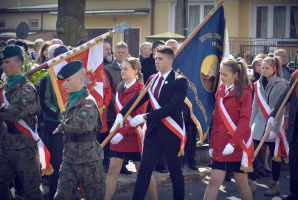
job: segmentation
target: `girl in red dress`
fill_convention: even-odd
[[[138,172],[141,160],[142,146],[142,138],[144,138],[145,124],[141,124],[140,126],[136,127],[131,127],[129,123],[130,119],[137,115],[146,113],[147,103],[141,106],[133,112],[130,115],[123,123],[123,127],[119,129],[115,135],[111,140],[110,151],[110,163],[108,172],[106,180],[106,189],[105,200],[111,200],[116,188],[117,180],[119,174],[124,160],[125,159],[134,161],[137,170]],[[140,73],[141,67],[139,60],[136,58],[131,57],[126,59],[122,64],[121,76],[124,80],[119,84],[117,88],[115,104],[117,113],[121,110],[121,107],[125,106],[130,100],[133,97],[143,89],[144,85],[142,82],[143,78],[142,74]],[[152,175],[148,191],[152,200],[157,200],[157,192],[154,178]]]
[[[251,83],[248,77],[246,64],[242,61],[238,62],[233,59],[229,58],[221,61],[220,72],[220,78],[222,82],[217,94],[215,108],[215,112],[213,118],[213,127],[211,136],[209,153],[213,160],[212,166],[211,177],[203,199],[208,200],[215,200],[218,194],[219,188],[223,182],[226,172],[230,171],[234,173],[234,178],[240,194],[240,198],[243,200],[252,200],[252,195],[248,183],[247,173],[240,170],[243,153],[243,149],[239,145],[243,143],[243,141],[247,142],[251,136],[250,121],[252,110],[252,102]],[[224,116],[229,116],[232,121],[229,123],[235,125],[234,134],[231,134],[226,125],[227,121]],[[223,105],[226,111],[225,115],[223,115]],[[223,104],[218,104],[220,100]]]

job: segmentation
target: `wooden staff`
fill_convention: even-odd
[[[182,50],[193,38],[205,24],[218,9],[224,2],[224,0],[220,0],[219,2],[209,13],[199,25],[184,42],[174,55],[174,58],[176,58]],[[198,130],[199,130],[200,139],[201,140],[197,142],[197,146],[198,144],[201,148],[203,145],[203,141],[205,140],[206,136],[204,138],[201,126],[199,121],[197,120],[192,111],[192,107],[189,106],[190,105],[191,105],[187,97],[185,98],[185,102],[190,108],[191,116],[191,117],[196,125]],[[205,135],[207,135],[206,133]]]
[[[147,92],[151,86],[152,84],[152,82],[150,81],[146,88],[145,88],[133,104],[127,112],[123,118],[123,121],[125,121],[127,117],[128,117],[138,104]],[[102,148],[107,144],[116,133],[116,132],[119,128],[120,126],[118,125],[114,131],[109,134],[106,138],[101,144]]]
[[[287,102],[295,87],[295,85],[296,85],[298,81],[298,77],[297,77],[294,82],[287,94],[278,111],[274,119],[274,123],[275,122],[282,111],[286,104],[286,102]],[[273,128],[271,124],[270,124],[268,128],[263,137],[254,153],[254,159],[251,160],[254,161],[254,160],[258,154],[261,148],[269,134],[272,128]]]

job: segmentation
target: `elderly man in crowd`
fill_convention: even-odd
[[[287,52],[283,49],[279,49],[275,51],[274,56],[276,56],[280,57],[281,64],[282,66],[282,70],[283,78],[287,80],[288,82],[290,79],[292,72],[293,74],[293,70],[291,70],[291,69],[287,67]]]
[[[112,61],[113,57],[111,52],[111,48],[110,44],[106,41],[104,41],[103,48],[103,54],[104,62],[104,66],[112,63]]]
[[[44,42],[44,40],[40,38],[38,39],[36,39],[33,45],[34,52],[31,53],[32,60],[35,60],[38,56],[40,48]]]
[[[178,42],[177,41],[173,39],[169,39],[168,41],[167,39],[165,46],[169,46],[173,48],[175,54],[177,52],[178,48]]]
[[[141,60],[145,58],[148,58],[152,52],[152,44],[148,42],[145,42],[141,44],[140,47],[140,53],[139,60]]]
[[[64,45],[63,41],[59,39],[55,38],[56,39],[52,39],[51,42],[54,44]]]

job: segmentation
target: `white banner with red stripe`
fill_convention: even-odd
[[[178,156],[180,155],[180,152],[183,152],[182,155],[184,155],[184,152],[187,137],[186,135],[185,124],[183,120],[183,129],[178,125],[176,121],[175,121],[169,116],[161,120],[164,124],[168,128],[181,139],[180,150]],[[153,87],[153,83],[152,85],[148,91],[150,102],[154,110],[160,109],[161,107],[155,98],[151,91]],[[151,80],[154,84],[155,78],[156,80],[157,75],[154,75]],[[183,117],[183,112],[182,115]]]
[[[135,132],[136,134],[137,132],[138,140],[138,145],[141,156],[142,155],[144,143],[145,133],[147,129],[146,122],[143,125],[143,126],[140,125],[136,127]],[[117,113],[121,112],[120,111],[123,107],[120,102],[119,97],[119,95],[117,91],[116,92],[115,105]],[[133,118],[129,115],[124,122],[127,125],[129,125],[129,123],[132,119]]]
[[[251,132],[248,140],[246,143],[243,139],[243,142],[238,145],[243,149],[243,153],[241,163],[241,170],[245,172],[252,172],[253,170],[253,165],[252,160],[254,156],[253,153],[254,152],[253,139]],[[218,104],[219,111],[224,123],[232,137],[234,136],[234,133],[237,127],[236,126],[230,117],[228,113],[223,104],[223,99],[224,98],[220,97]]]
[[[278,134],[277,135],[275,141],[275,146],[273,160],[279,162],[281,162],[281,152],[283,152],[283,155],[285,163],[288,163],[289,161],[288,157],[289,149],[284,130],[285,128],[284,116],[283,115],[282,121],[280,125]],[[263,115],[268,122],[268,115],[270,114],[271,110],[271,109],[261,94],[260,89],[260,85],[259,81],[258,81],[254,83],[254,85],[256,96],[258,103]]]
[[[50,162],[50,154],[48,150],[40,138],[37,132],[37,125],[35,125],[35,131],[31,131],[33,130],[26,124],[24,120],[20,119],[22,120],[20,120],[14,124],[17,129],[29,137],[36,141],[39,153],[39,156],[42,170],[51,170],[52,172],[52,168]],[[3,98],[1,98],[6,105],[7,107],[9,104],[9,103],[5,95],[6,91],[3,89],[2,88],[1,97]],[[52,173],[46,173],[46,175],[50,175]]]

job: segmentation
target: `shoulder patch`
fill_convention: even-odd
[[[31,91],[29,91],[31,90],[27,88],[23,89],[28,93],[30,94]]]
[[[26,106],[27,102],[27,97],[25,96],[21,96],[20,98],[21,100],[21,104],[24,106]]]
[[[85,108],[86,108],[90,109],[91,107],[91,105],[89,104],[85,104]]]
[[[88,113],[87,110],[81,110],[80,112],[81,116],[85,119],[88,117]]]

